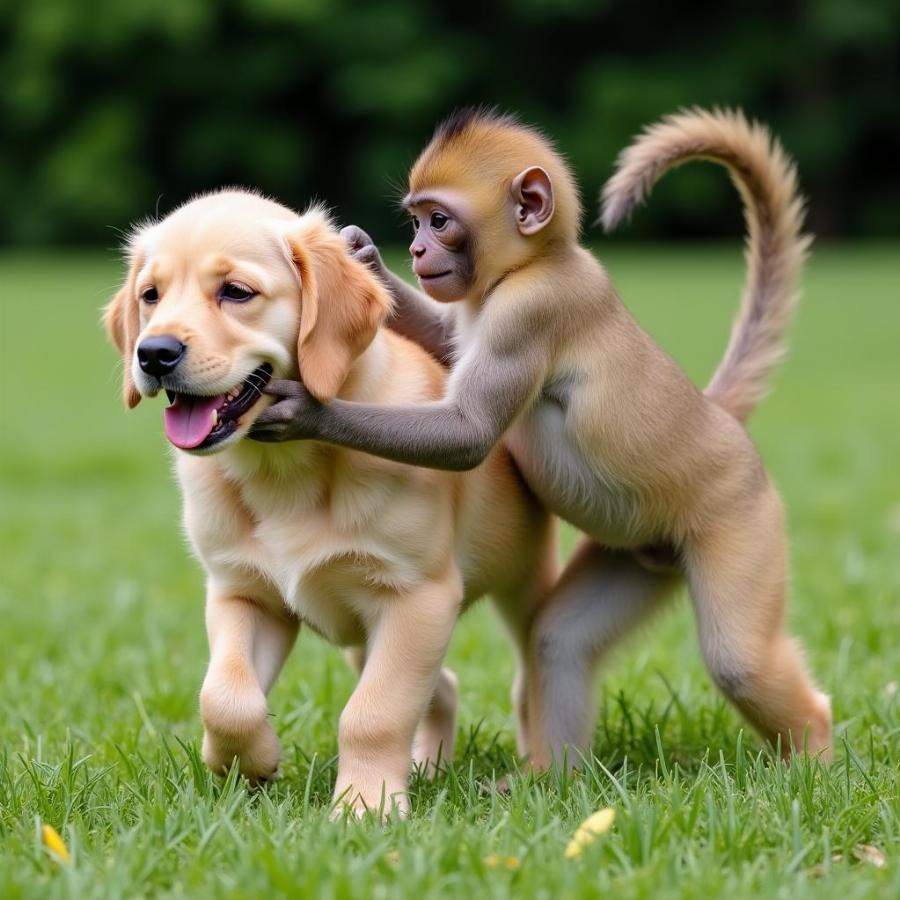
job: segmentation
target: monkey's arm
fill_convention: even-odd
[[[367,404],[336,400],[327,405],[319,404],[299,382],[271,382],[267,391],[283,398],[261,413],[249,434],[252,438],[266,442],[300,439],[315,439],[369,453],[399,462],[443,470],[466,470],[476,467],[500,440],[502,434],[537,392],[543,379],[543,359],[531,348],[517,349],[499,356],[484,350],[479,355],[467,354],[453,378],[448,397],[444,400],[417,405],[395,406]]]
[[[417,290],[386,267],[380,253],[370,237],[361,229],[356,226],[348,226],[341,230],[341,235],[351,254],[370,268],[388,288],[395,301],[394,311],[386,324],[393,330],[421,346],[447,368],[451,365],[454,346],[455,324],[455,311],[438,303],[422,292]]]
[[[444,307],[385,268],[387,285],[396,301],[395,309],[387,322],[388,327],[421,346],[447,368],[452,365],[456,328],[455,311],[450,307]]]

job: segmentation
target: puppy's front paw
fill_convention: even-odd
[[[216,774],[227,774],[235,757],[239,759],[241,774],[254,783],[277,779],[280,775],[281,746],[269,719],[266,701],[261,692],[250,692],[245,696],[217,687],[215,682],[207,682],[202,689],[200,700],[202,718],[205,726],[202,753],[205,764]]]
[[[278,780],[282,775],[280,764],[282,753],[280,743],[274,731],[266,722],[252,734],[242,736],[240,741],[212,732],[207,728],[204,733],[202,752],[204,762],[211,771],[221,775],[227,774],[235,757],[239,757],[240,773],[254,784]]]

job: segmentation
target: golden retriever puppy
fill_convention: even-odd
[[[515,688],[520,752],[528,750],[526,642],[532,610],[557,573],[552,522],[524,487],[505,450],[498,449],[476,470],[462,474],[415,468],[317,442],[261,443],[245,438],[256,416],[273,400],[262,391],[271,377],[301,380],[322,403],[341,398],[375,403],[415,404],[442,397],[446,372],[420,348],[382,326],[392,301],[365,265],[351,258],[327,216],[317,207],[302,215],[252,193],[227,190],[191,201],[160,222],[138,228],[128,243],[129,270],[125,284],[105,310],[105,326],[124,358],[124,394],[127,407],[165,390],[171,402],[164,414],[165,433],[174,446],[187,534],[207,574],[206,613],[211,662],[200,692],[204,759],[211,769],[223,773],[238,756],[242,773],[256,781],[277,776],[281,753],[265,699],[303,623],[337,646],[348,648],[361,677],[340,718],[336,803],[357,810],[407,808],[406,785],[412,762],[429,767],[454,752],[456,680],[441,664],[458,614],[477,597],[490,592],[519,647],[520,671]]]

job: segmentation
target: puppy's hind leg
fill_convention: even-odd
[[[452,762],[455,746],[458,697],[458,680],[454,672],[445,666],[440,673],[429,706],[419,724],[414,737],[412,753],[414,765],[429,778],[433,778],[438,773],[440,765]]]
[[[594,683],[597,664],[614,643],[634,629],[636,625],[670,598],[682,579],[675,570],[653,571],[641,564],[632,553],[609,550],[587,539],[575,553],[539,614],[534,629],[531,652],[536,676],[531,684],[529,707],[532,741],[532,766],[541,771],[555,762],[575,766],[589,747],[595,716]]]
[[[789,757],[792,747],[831,760],[831,715],[829,698],[815,687],[809,675],[798,643],[785,632],[784,621],[787,585],[786,547],[780,501],[773,487],[767,486],[748,512],[745,508],[739,518],[719,523],[685,548],[685,560],[698,622],[699,636],[707,666],[715,683],[763,736],[774,743],[780,739],[782,754]]]

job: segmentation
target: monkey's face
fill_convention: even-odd
[[[411,216],[414,235],[409,248],[414,272],[422,289],[431,297],[442,302],[453,302],[464,299],[472,292],[474,269],[472,251],[471,229],[465,205],[456,198],[442,192],[432,191],[408,196],[404,203]]]
[[[554,189],[548,172],[540,166],[530,166],[507,180],[502,175],[485,179],[485,186],[467,184],[459,189],[417,187],[405,198],[404,205],[411,215],[414,234],[409,250],[413,258],[413,269],[423,290],[437,301],[453,302],[485,293],[507,273],[523,265],[537,253],[550,233],[555,210]]]

